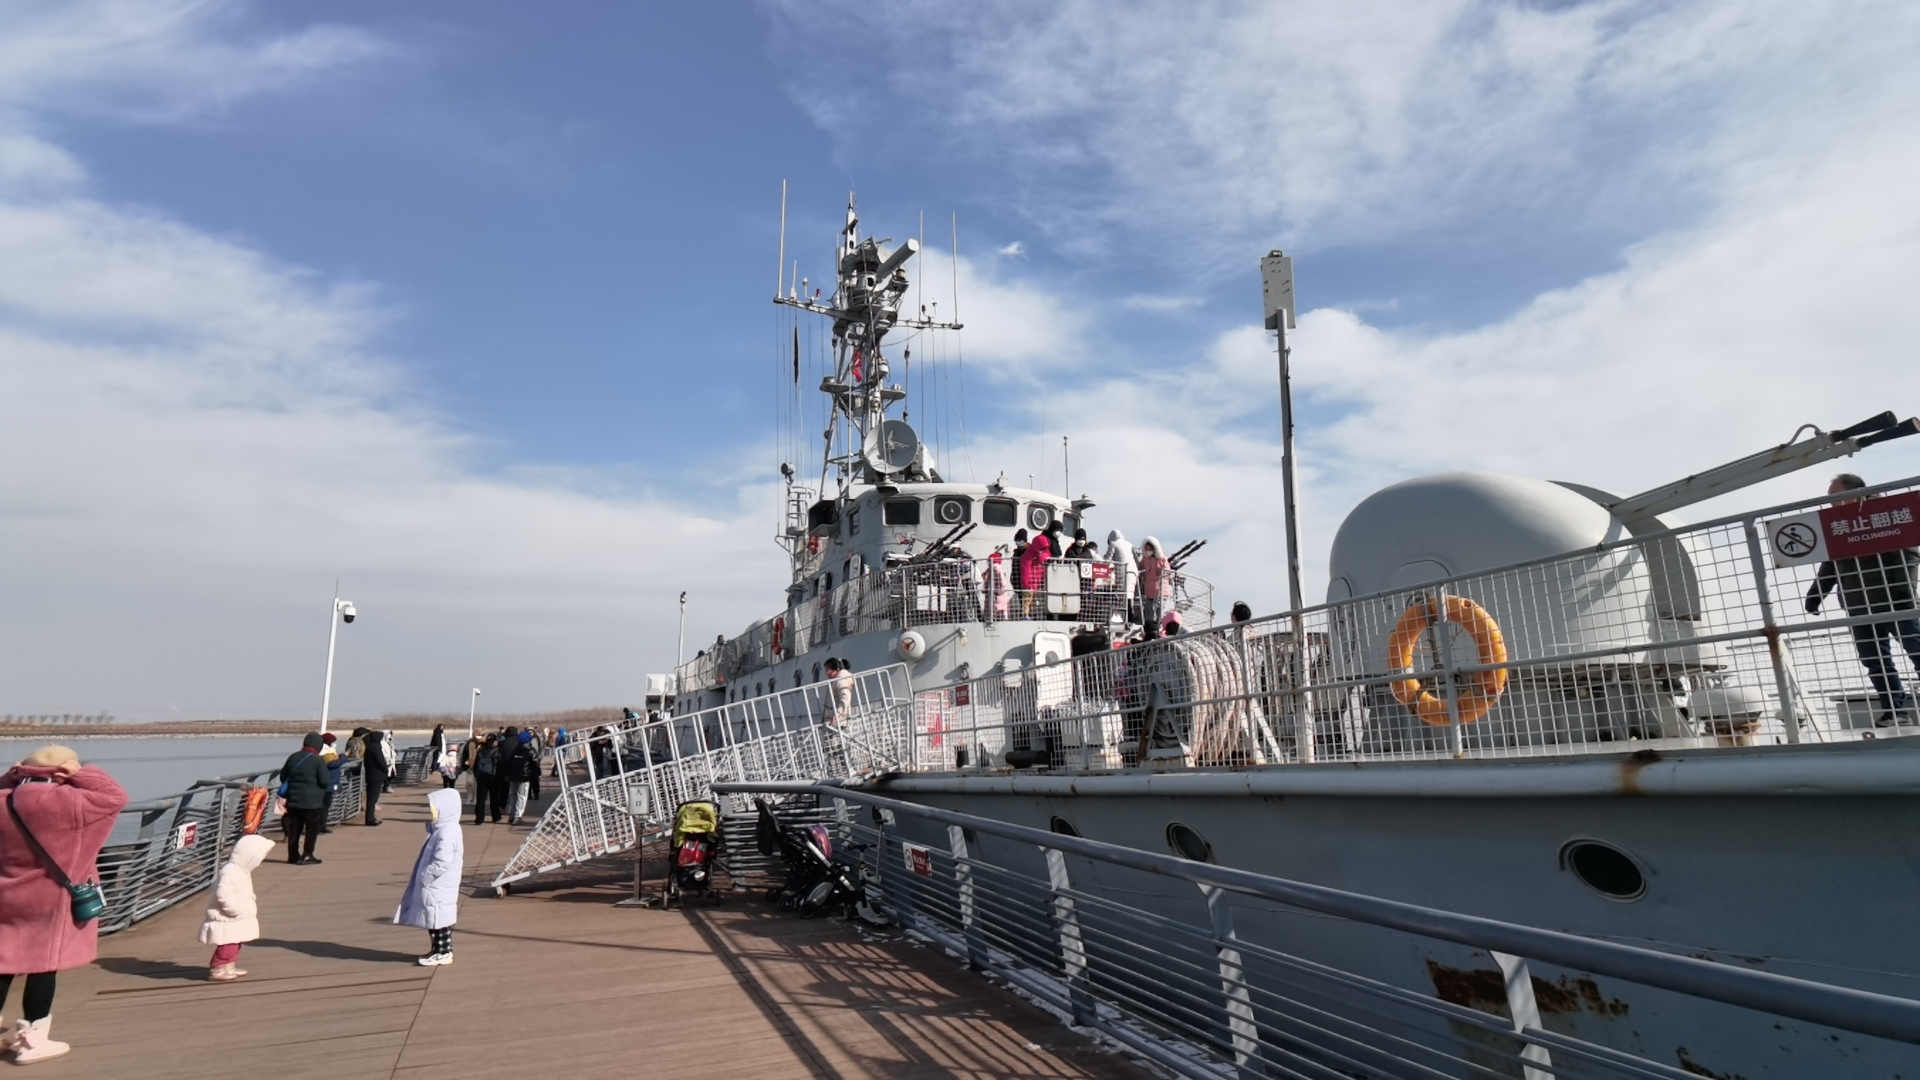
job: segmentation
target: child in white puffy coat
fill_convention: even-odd
[[[248,973],[238,967],[237,960],[242,944],[260,937],[257,904],[251,875],[275,845],[271,839],[257,834],[241,836],[217,877],[200,935],[200,942],[217,946],[210,961],[210,981],[230,981],[244,976]]]
[[[460,795],[453,789],[443,788],[428,795],[430,819],[426,826],[428,834],[393,921],[427,930],[430,936],[430,951],[417,961],[423,966],[438,966],[452,963],[451,938],[457,915],[458,896],[464,858]]]

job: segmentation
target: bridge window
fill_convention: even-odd
[[[921,518],[921,505],[918,499],[894,499],[887,501],[884,505],[883,523],[890,526],[897,525],[919,525]]]
[[[848,524],[848,535],[858,535],[860,528],[860,508],[856,506],[849,509],[846,517]]]
[[[1017,520],[1017,504],[1011,500],[989,499],[983,503],[982,520],[984,525],[1000,527],[1014,527]]]

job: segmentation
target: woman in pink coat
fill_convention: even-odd
[[[50,745],[34,752],[0,778],[0,796],[9,806],[0,811],[0,1006],[16,975],[26,975],[22,1018],[10,1032],[0,1023],[0,1042],[12,1062],[25,1064],[63,1055],[69,1047],[50,1038],[50,1015],[57,971],[92,963],[97,954],[97,922],[75,923],[68,891],[48,864],[50,858],[69,882],[82,883],[97,880],[96,860],[129,796],[99,766],[82,766],[72,749]],[[28,832],[44,852],[36,850]]]
[[[1044,592],[1046,583],[1046,566],[1053,556],[1048,536],[1043,533],[1034,537],[1020,557],[1020,580],[1022,589],[1026,591],[1023,615],[1045,614]]]

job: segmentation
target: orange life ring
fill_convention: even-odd
[[[250,787],[247,792],[244,805],[243,824],[244,832],[249,835],[257,833],[264,820],[270,790],[266,787]]]
[[[1446,598],[1445,619],[1463,627],[1476,643],[1479,664],[1504,664],[1509,657],[1499,625],[1485,609],[1466,597],[1450,596]],[[1387,663],[1390,671],[1410,671],[1417,642],[1435,618],[1433,597],[1416,598],[1399,619],[1388,638]],[[1490,711],[1504,691],[1510,674],[1504,667],[1478,673],[1478,687],[1464,686],[1457,695],[1457,715],[1461,724],[1471,723]],[[1394,697],[1429,725],[1444,727],[1451,723],[1447,701],[1424,688],[1420,680],[1406,677],[1390,684]]]
[[[775,658],[781,657],[783,653],[783,645],[785,626],[784,617],[777,617],[773,623],[771,631],[771,650]]]

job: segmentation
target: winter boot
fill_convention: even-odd
[[[209,975],[210,981],[232,981],[244,976],[248,973],[239,969],[237,963],[229,963],[212,968]]]
[[[0,1055],[12,1051],[15,1041],[15,1030],[7,1025],[3,1017],[0,1017]]]
[[[25,1021],[19,1021],[15,1029],[15,1041],[11,1061],[18,1065],[30,1064],[62,1056],[70,1052],[69,1044],[50,1039],[50,1016],[29,1024]]]

